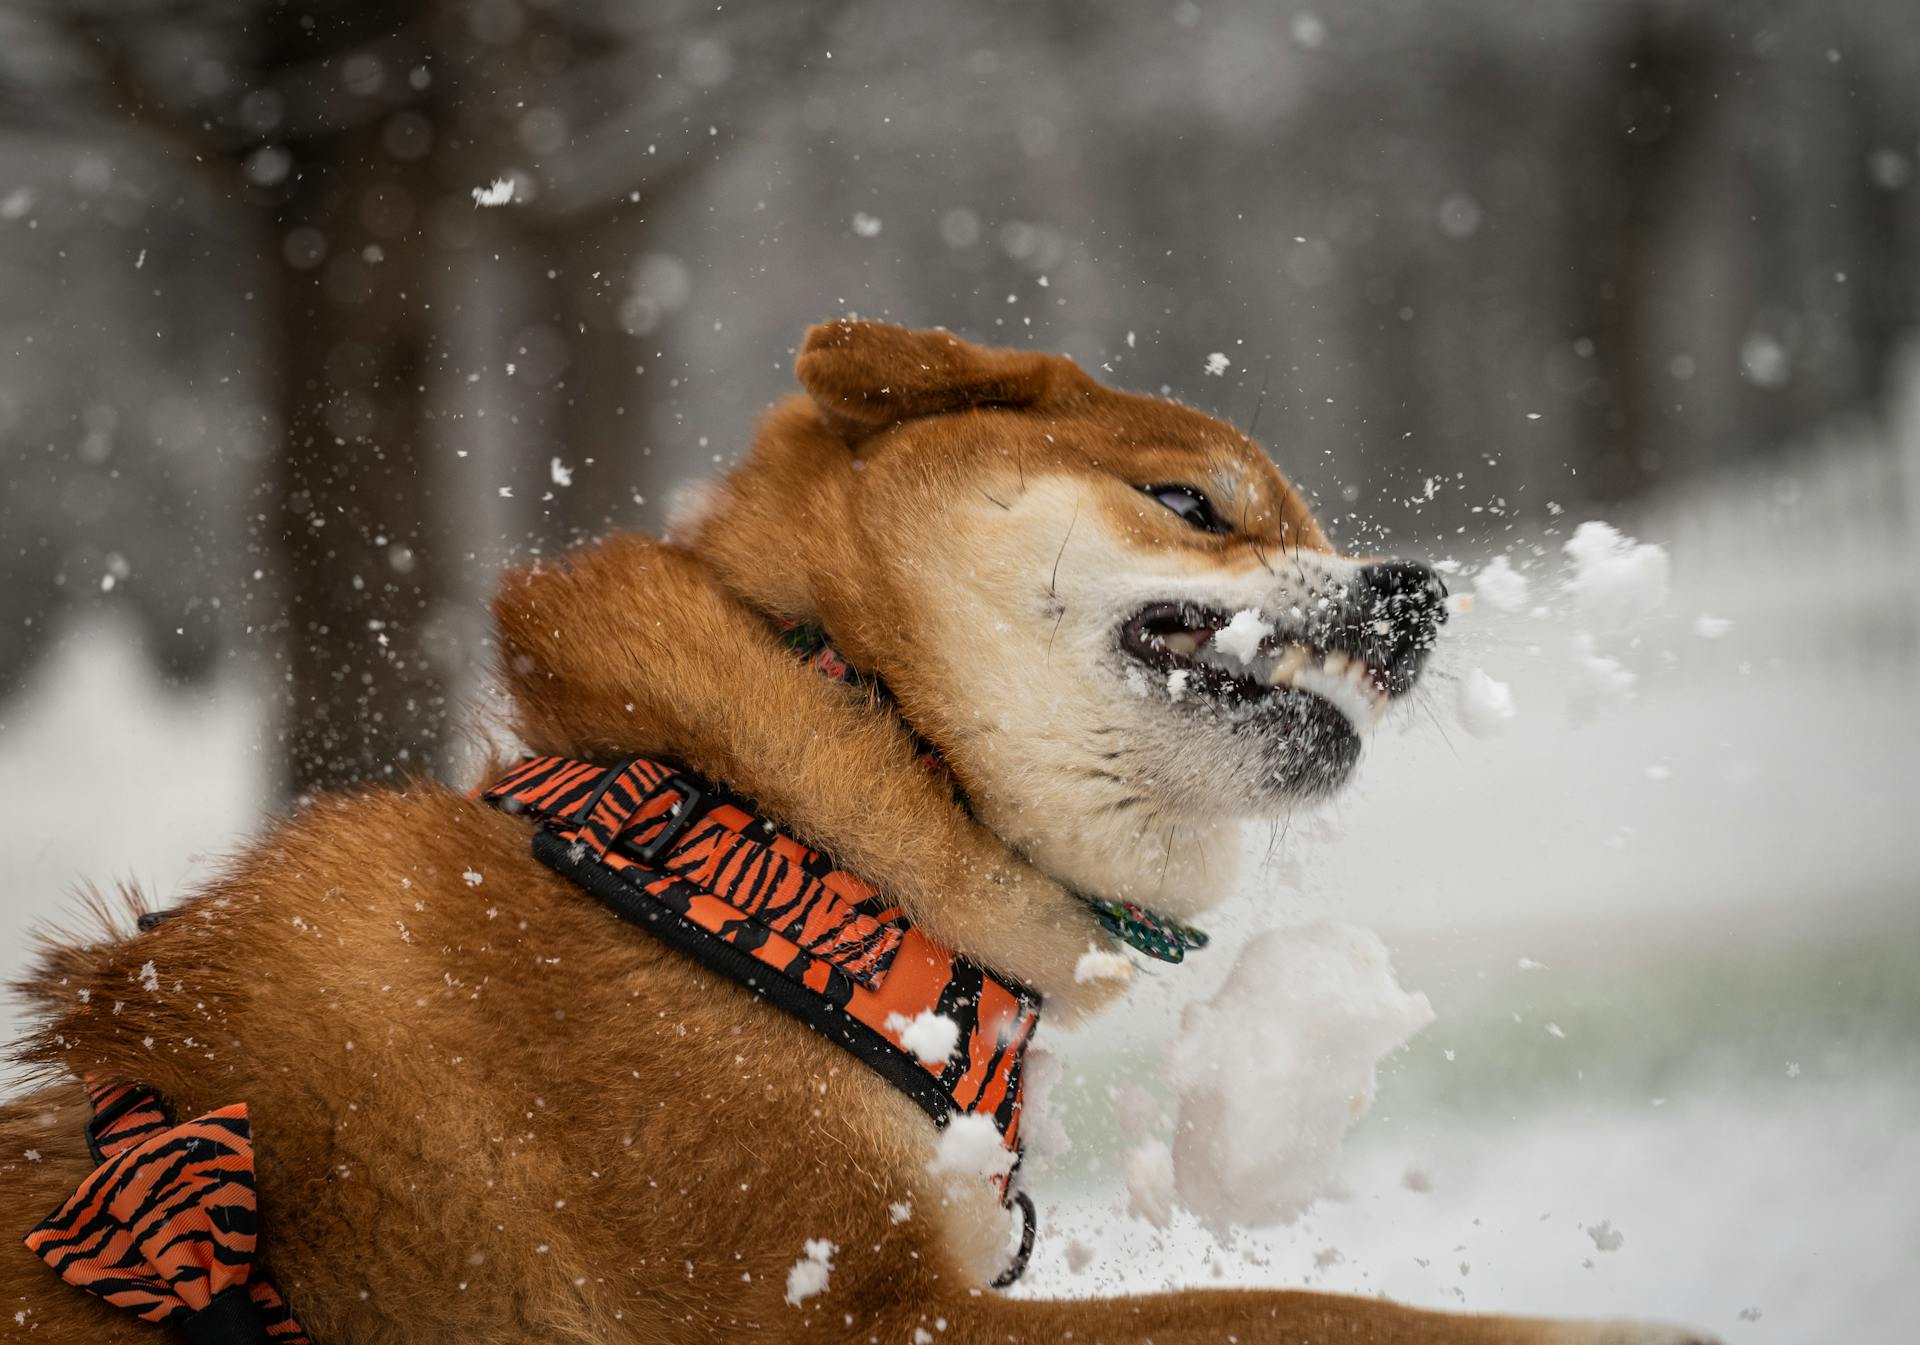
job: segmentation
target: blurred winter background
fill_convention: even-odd
[[[1072,1293],[1209,1281],[1309,1284],[1472,1308],[1667,1315],[1749,1342],[1908,1340],[1920,1303],[1920,853],[1913,844],[1920,639],[1920,35],[1909,0],[1267,0],[625,4],[612,0],[13,0],[0,27],[0,970],[78,879],[136,878],[164,899],[300,792],[405,769],[461,773],[461,726],[485,701],[483,600],[497,567],[613,527],[654,527],[673,488],[735,459],[806,323],[849,310],[1066,352],[1120,385],[1177,395],[1257,429],[1345,545],[1446,560],[1456,592],[1479,592],[1416,714],[1378,736],[1357,787],[1336,806],[1252,838],[1246,887],[1216,922],[1226,945],[1140,989],[1128,1020],[1053,1043],[1070,1064],[1058,1098],[1077,1146],[1036,1175],[1046,1221],[1035,1285]],[[1222,980],[1238,934],[1322,917],[1371,924],[1438,1020],[1392,1061],[1342,1164],[1342,1191],[1293,1224],[1216,1240],[1126,1216],[1120,1160],[1156,1122],[1123,1085],[1156,1080],[1182,1005]],[[1569,592],[1568,539],[1596,517],[1664,550],[1672,575],[1609,617]]]

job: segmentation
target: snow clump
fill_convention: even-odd
[[[1069,1153],[1072,1148],[1071,1137],[1061,1117],[1061,1110],[1056,1101],[1056,1088],[1065,1074],[1064,1065],[1056,1055],[1042,1047],[1029,1047],[1023,1066],[1024,1083],[1021,1110],[1021,1137],[1027,1160],[1031,1162],[1042,1162]]]
[[[1126,1160],[1125,1175],[1128,1194],[1127,1211],[1164,1230],[1171,1223],[1176,1191],[1174,1157],[1168,1146],[1161,1140],[1149,1139],[1137,1147]]]
[[[1600,630],[1618,630],[1630,626],[1658,608],[1668,596],[1670,562],[1664,549],[1655,544],[1638,543],[1604,522],[1591,521],[1581,524],[1563,547],[1576,569],[1567,587],[1581,615]]]
[[[1529,589],[1528,579],[1513,569],[1506,556],[1497,556],[1485,565],[1474,578],[1475,596],[1498,611],[1513,613],[1523,609],[1527,601]]]
[[[1616,707],[1633,698],[1637,675],[1615,659],[1598,653],[1591,636],[1581,632],[1574,637],[1573,650],[1576,679],[1571,708],[1576,721],[1589,719],[1598,711]]]
[[[1493,679],[1481,669],[1475,667],[1460,681],[1458,696],[1458,710],[1460,719],[1469,732],[1477,737],[1490,737],[1502,732],[1517,713],[1509,684]]]
[[[837,1250],[836,1244],[826,1239],[808,1239],[804,1245],[804,1256],[789,1269],[786,1283],[785,1300],[789,1305],[798,1306],[805,1300],[824,1292],[829,1284],[833,1255]]]
[[[1434,1020],[1425,995],[1406,991],[1395,981],[1387,948],[1372,930],[1321,921],[1295,929],[1263,932],[1246,944],[1221,990],[1209,1001],[1187,1007],[1168,1073],[1179,1101],[1171,1165],[1178,1199],[1211,1228],[1290,1223],[1331,1186],[1344,1134],[1375,1099],[1377,1062]],[[1156,1213],[1151,1156],[1142,1149],[1127,1163],[1131,1205]]]
[[[1213,646],[1244,664],[1250,664],[1258,652],[1262,641],[1273,633],[1272,625],[1265,621],[1257,608],[1246,608],[1236,612],[1226,626],[1222,627],[1213,637]]]
[[[951,1018],[926,1009],[911,1017],[898,1013],[890,1013],[884,1023],[887,1031],[896,1035],[902,1045],[924,1063],[943,1063],[951,1057],[959,1038],[959,1025]]]
[[[955,1113],[943,1129],[934,1157],[928,1165],[929,1173],[962,1176],[997,1177],[1009,1172],[1014,1156],[1005,1146],[991,1117],[980,1113]]]

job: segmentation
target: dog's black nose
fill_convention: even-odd
[[[1360,571],[1363,636],[1361,642],[1367,662],[1387,676],[1389,694],[1400,695],[1413,686],[1434,644],[1439,626],[1447,619],[1447,589],[1437,574],[1427,565],[1414,561],[1396,560],[1368,565]]]

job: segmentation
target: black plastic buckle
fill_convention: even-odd
[[[610,788],[635,765],[635,759],[627,759],[608,769],[592,792],[579,804],[567,810],[564,819],[582,826],[589,824],[596,808]]]
[[[632,854],[639,862],[650,867],[654,866],[669,847],[679,839],[697,819],[705,799],[705,792],[683,777],[675,775],[669,787],[681,794],[681,799],[674,807],[658,834],[644,844],[628,846]]]

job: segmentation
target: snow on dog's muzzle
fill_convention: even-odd
[[[1121,643],[1126,652],[1167,677],[1174,692],[1242,703],[1293,690],[1307,691],[1335,704],[1358,728],[1370,725],[1392,700],[1414,686],[1446,615],[1446,589],[1431,569],[1416,562],[1394,561],[1365,566],[1350,581],[1281,601],[1270,613],[1251,607],[1232,612],[1186,601],[1148,604],[1122,626]]]

